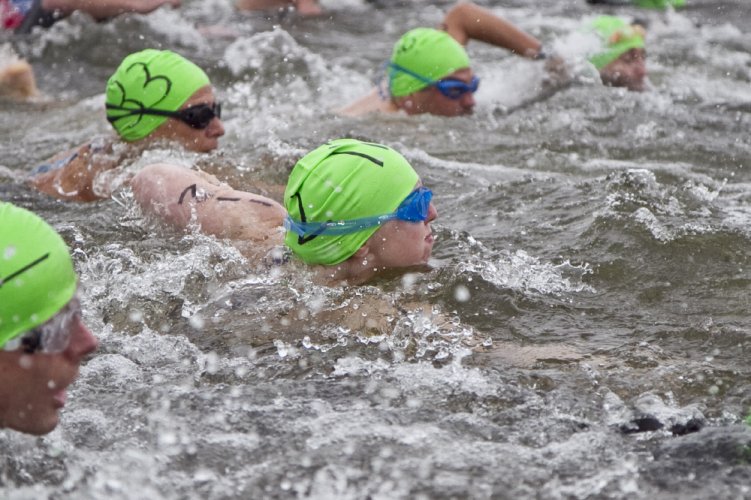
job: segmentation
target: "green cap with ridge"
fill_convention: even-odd
[[[31,212],[8,203],[0,202],[0,347],[13,338],[44,323],[51,318],[73,298],[77,287],[77,280],[68,247],[58,233],[42,219]]]
[[[601,38],[604,47],[601,51],[589,57],[590,62],[599,70],[603,68],[625,53],[632,49],[645,47],[645,30],[639,25],[632,25],[620,18],[612,16],[599,16],[590,24],[589,29],[594,32]]]
[[[396,97],[406,96],[421,90],[430,84],[394,67],[396,65],[431,81],[438,80],[458,70],[471,67],[469,58],[463,46],[446,32],[429,28],[416,28],[403,35],[394,46],[389,68],[389,87],[391,96]]]
[[[419,179],[418,175],[403,156],[387,146],[350,139],[339,139],[327,143],[309,153],[297,162],[290,175],[284,195],[284,205],[293,220],[305,222],[325,222],[339,220],[349,220],[392,213],[414,189]],[[300,259],[309,264],[335,265],[351,257],[381,226],[374,226],[353,233],[342,235],[320,235],[303,237],[291,231],[286,234],[285,243]]]
[[[195,64],[174,52],[165,50],[146,49],[127,56],[108,81],[106,91],[107,118],[121,137],[128,142],[145,138],[169,118],[169,117],[134,113],[140,109],[148,108],[171,112],[177,111],[196,91],[211,83],[205,72]]]

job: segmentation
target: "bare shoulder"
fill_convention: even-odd
[[[336,110],[336,113],[344,116],[357,117],[373,113],[392,113],[398,110],[391,100],[382,98],[377,89],[373,89],[370,93],[342,108]]]
[[[111,155],[111,143],[104,141],[93,141],[60,153],[35,167],[29,174],[29,182],[35,189],[60,199],[71,201],[92,201],[110,196],[109,190],[99,191],[95,188],[95,179],[100,173],[115,168],[118,164],[118,160]]]
[[[150,165],[142,169],[130,183],[136,200],[145,212],[159,217],[166,222],[178,228],[186,228],[194,223],[204,233],[239,241],[266,241],[282,223],[287,211],[276,201],[258,194],[237,190],[226,184],[209,174],[173,164],[160,163]]]

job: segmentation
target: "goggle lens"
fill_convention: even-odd
[[[424,187],[420,187],[407,196],[397,209],[396,214],[396,218],[410,222],[418,222],[427,220],[429,212],[429,208],[432,197],[432,191],[428,188]]]
[[[452,79],[446,79],[438,81],[434,85],[443,95],[451,99],[460,99],[465,94],[469,92],[473,93],[477,91],[479,87],[479,78],[475,76],[469,83],[460,80]]]
[[[175,118],[179,119],[193,128],[200,129],[205,129],[215,117],[217,118],[221,118],[221,104],[217,102],[213,104],[201,104],[181,110],[175,113]]]
[[[8,341],[1,349],[7,351],[13,351],[21,349],[27,354],[40,353],[56,353],[63,352],[68,346],[73,329],[73,322],[81,317],[81,306],[77,293],[70,302],[54,316],[43,324],[27,332]]]

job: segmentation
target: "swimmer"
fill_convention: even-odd
[[[610,16],[599,16],[587,28],[595,33],[599,38],[602,44],[601,50],[589,57],[590,62],[596,67],[600,74],[602,82],[607,86],[618,87],[624,87],[632,91],[644,91],[646,87],[646,80],[647,72],[646,67],[645,32],[644,28],[637,24],[630,24],[621,18]]]
[[[303,16],[317,16],[322,14],[322,10],[319,4],[318,0],[236,0],[235,6],[238,10],[253,11],[258,10],[285,9],[291,7],[299,14]]]
[[[97,348],[97,341],[82,321],[80,304],[77,293],[78,283],[68,248],[60,236],[45,222],[35,214],[7,203],[0,203],[0,380],[0,427],[36,435],[46,434],[55,428],[59,420],[59,410],[65,406],[67,388],[76,379],[81,361]]]
[[[118,148],[119,153],[115,153],[115,143],[120,142],[109,138],[99,138],[72,150],[60,154],[35,168],[31,175],[30,184],[38,190],[60,199],[72,201],[91,201],[109,197],[111,186],[97,181],[97,175],[117,167],[126,156],[138,154],[158,141],[169,141],[189,151],[207,153],[217,148],[219,139],[225,132],[220,118],[221,109],[206,73],[192,62],[173,52],[147,49],[126,57],[106,85],[106,108],[107,118],[125,147]]]
[[[3,29],[22,34],[31,32],[34,27],[49,27],[57,21],[70,15],[76,11],[84,12],[100,22],[125,13],[149,13],[164,5],[168,5],[174,8],[180,6],[182,0],[33,0],[0,0],[0,20]]]
[[[486,10],[470,2],[460,2],[446,14],[441,30],[426,28],[417,28],[408,32],[397,41],[387,68],[388,89],[375,89],[369,94],[339,111],[342,115],[359,116],[373,112],[392,113],[402,111],[410,115],[425,113],[446,116],[455,116],[472,114],[475,103],[474,96],[479,84],[479,79],[471,69],[469,58],[464,47],[471,38],[507,49],[520,56],[535,60],[547,58],[540,41]],[[562,71],[559,65],[550,65],[551,71]]]
[[[437,216],[430,189],[423,187],[417,174],[405,158],[388,146],[349,139],[338,139],[322,145],[299,160],[290,174],[282,204],[259,195],[236,190],[210,176],[175,165],[157,164],[144,167],[131,182],[135,198],[145,212],[155,215],[181,230],[195,223],[203,233],[230,240],[249,257],[256,259],[284,243],[299,260],[314,267],[319,280],[328,283],[363,283],[385,272],[426,266],[433,247],[431,223]]]

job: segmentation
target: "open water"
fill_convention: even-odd
[[[381,116],[342,119],[330,111],[368,92],[395,40],[408,28],[439,23],[447,2],[327,1],[328,14],[320,19],[238,14],[225,0],[185,1],[182,9],[96,24],[78,15],[12,45],[33,64],[48,103],[0,104],[0,197],[36,211],[51,222],[71,245],[84,289],[85,320],[102,341],[100,351],[83,366],[56,431],[41,439],[0,431],[0,497],[13,499],[446,498],[682,498],[751,498],[751,431],[741,421],[751,410],[751,319],[748,312],[751,283],[751,9],[746,0],[689,0],[690,7],[676,13],[618,9],[648,21],[650,92],[632,93],[601,86],[569,41],[585,16],[611,11],[576,0],[512,0],[483,3],[568,56],[574,80],[554,93],[543,90],[543,66],[473,42],[468,50],[482,82],[472,118]],[[438,215],[432,272],[384,279],[369,286],[330,289],[314,285],[301,266],[270,268],[244,260],[230,244],[197,234],[178,234],[142,217],[125,188],[112,199],[92,204],[63,204],[33,192],[22,183],[25,172],[54,153],[110,131],[102,113],[104,81],[127,53],[147,47],[176,49],[207,69],[224,104],[226,132],[220,152],[205,158],[170,150],[154,150],[133,161],[132,170],[163,159],[204,168],[239,188],[277,194],[296,158],[328,139],[349,136],[388,144],[403,152],[434,191]],[[401,305],[384,334],[349,331],[335,319],[339,310],[379,301]]]

